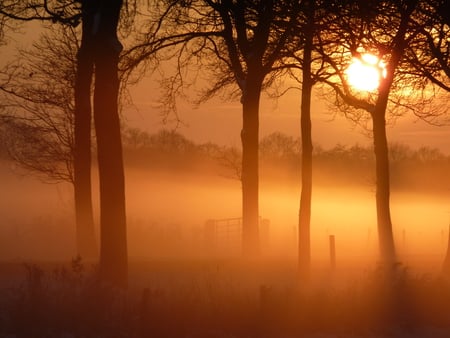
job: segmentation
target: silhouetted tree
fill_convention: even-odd
[[[87,32],[92,24],[87,18],[82,9],[82,33],[76,61],[76,70],[74,97],[75,102],[74,125],[74,174],[75,202],[77,222],[86,226],[84,229],[87,230],[89,224],[93,221],[92,198],[91,192],[92,188],[91,177],[91,125],[92,121],[91,92],[92,81],[94,69],[93,54],[89,45],[93,43],[88,40],[89,33]],[[84,2],[81,6],[86,6]],[[79,236],[82,237],[82,232]]]
[[[444,90],[450,92],[450,51],[449,42],[450,30],[449,32],[450,17],[449,13],[450,7],[448,1],[442,0],[431,0],[421,7],[421,11],[418,16],[418,20],[422,23],[418,37],[409,47],[408,60],[415,71],[427,81],[429,81]]]
[[[207,88],[200,100],[205,100],[231,86],[233,96],[240,96],[242,105],[243,126],[241,131],[242,151],[242,188],[243,248],[244,254],[256,255],[259,251],[259,236],[258,231],[259,209],[258,197],[259,193],[258,147],[259,131],[259,104],[261,91],[271,79],[269,76],[282,56],[289,42],[296,37],[295,27],[298,14],[298,2],[275,0],[266,1],[258,0],[221,1],[211,0],[195,0],[187,1],[157,2],[149,8],[149,14],[152,18],[148,24],[149,30],[143,34],[145,38],[142,44],[129,50],[130,67],[134,67],[143,62],[151,63],[152,67],[164,58],[176,58],[177,68],[174,75],[165,82],[169,90],[168,99],[164,103],[166,107],[173,108],[174,98],[181,92],[186,80],[183,73],[192,65],[196,66],[201,78],[214,79],[213,84]]]
[[[301,189],[298,224],[298,266],[301,279],[305,280],[309,279],[311,260],[310,226],[311,216],[312,181],[313,169],[313,148],[311,114],[311,106],[313,87],[324,75],[326,79],[328,74],[324,73],[323,62],[320,57],[316,52],[316,45],[320,43],[318,37],[321,35],[325,25],[330,25],[328,14],[330,10],[334,5],[334,1],[308,0],[306,1],[301,1],[301,15],[297,23],[297,29],[300,39],[291,49],[295,52],[288,56],[285,61],[285,67],[293,70],[290,75],[300,83],[301,95],[300,116],[301,144]],[[298,68],[302,72],[300,77],[295,72]]]
[[[416,19],[419,24],[419,33],[414,41],[408,45],[407,55],[408,67],[407,71],[422,78],[422,87],[427,88],[430,83],[441,90],[450,93],[450,32],[449,28],[450,22],[450,5],[448,1],[444,0],[423,1]],[[428,105],[427,110],[423,117],[436,123],[435,120],[442,115],[442,111],[444,111],[445,120],[448,121],[448,99],[438,98]],[[443,266],[443,273],[450,276],[450,233],[449,238],[447,251]]]
[[[388,145],[386,134],[386,118],[389,101],[394,99],[392,95],[399,87],[399,72],[404,62],[406,48],[416,35],[418,28],[414,20],[414,16],[417,11],[419,1],[392,1],[368,2],[356,0],[344,2],[339,6],[340,20],[336,21],[336,26],[329,26],[330,30],[323,35],[322,52],[325,61],[329,63],[336,72],[334,76],[330,74],[329,79],[325,82],[334,89],[338,103],[344,104],[344,109],[351,107],[364,110],[370,113],[374,143],[374,149],[376,161],[376,200],[378,229],[381,258],[383,262],[390,264],[396,261],[395,249],[390,211],[390,183]],[[363,53],[371,53],[379,57],[386,65],[386,73],[383,77],[381,67],[379,72],[380,85],[374,92],[362,93],[355,92],[350,86],[347,81],[345,70],[353,57],[360,58]],[[359,121],[362,116],[357,114],[352,117]]]
[[[301,123],[302,161],[302,180],[299,210],[298,237],[298,265],[300,277],[307,280],[309,278],[311,257],[310,230],[311,208],[312,186],[312,157],[313,149],[311,125],[311,98],[314,81],[312,74],[312,57],[316,22],[315,18],[316,14],[316,0],[305,1],[306,5],[305,13],[306,19],[306,25],[304,28],[304,40],[302,64]]]
[[[44,33],[39,42],[34,44],[33,48],[21,51],[18,59],[5,70],[10,78],[9,83],[4,88],[9,92],[5,99],[9,106],[7,110],[9,117],[3,120],[9,134],[8,141],[10,155],[19,165],[36,173],[45,181],[66,181],[72,183],[75,190],[79,189],[79,181],[75,183],[74,166],[74,127],[75,105],[74,101],[75,81],[77,70],[77,62],[78,40],[76,31],[71,26],[59,26],[56,30],[50,33]],[[75,200],[82,198],[83,204],[75,203],[77,246],[77,254],[86,259],[97,259],[98,253],[95,238],[91,194],[91,185],[89,181],[84,194],[75,193]],[[86,169],[90,176],[90,160],[89,165]],[[91,156],[90,148],[86,155]]]
[[[108,1],[102,0],[95,1],[82,1],[82,12],[83,34],[79,54],[78,75],[87,83],[90,71],[94,67],[95,79],[93,107],[95,127],[97,141],[100,193],[100,274],[102,279],[115,285],[123,287],[127,286],[128,272],[124,175],[120,125],[118,110],[118,100],[119,88],[118,67],[119,55],[123,47],[117,38],[117,28],[122,4],[121,0]],[[87,93],[78,100],[85,102],[87,109]],[[83,102],[80,109],[86,109]],[[86,134],[81,140],[87,140]],[[83,84],[83,91],[88,88]]]
[[[86,211],[89,207],[80,195],[87,192],[87,186],[90,182],[88,176],[88,169],[90,174],[90,128],[91,114],[90,100],[92,76],[95,72],[94,101],[93,106],[97,145],[100,187],[100,275],[104,281],[117,286],[126,287],[128,278],[124,178],[120,127],[117,102],[119,89],[118,68],[118,57],[122,47],[117,37],[117,27],[122,4],[122,0],[108,1],[101,0],[89,1],[85,0],[75,1],[19,1],[11,0],[2,2],[0,6],[0,14],[16,20],[38,20],[63,23],[76,26],[81,20],[83,26],[80,50],[78,54],[77,76],[75,88],[75,146],[74,155],[75,204]]]

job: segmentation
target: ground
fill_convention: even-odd
[[[75,260],[68,264],[57,262],[37,262],[33,263],[7,262],[0,264],[1,301],[0,337],[210,337],[254,337],[281,338],[300,337],[323,338],[333,337],[372,338],[384,337],[415,338],[448,338],[450,334],[450,284],[443,278],[427,276],[411,276],[403,266],[397,267],[393,275],[379,268],[345,279],[331,271],[314,271],[315,279],[307,286],[296,280],[294,260],[255,260],[239,261],[235,259],[171,259],[130,261],[130,288],[126,291],[110,288],[100,284],[95,277],[95,265]]]

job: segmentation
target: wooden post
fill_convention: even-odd
[[[335,237],[334,235],[330,235],[329,238],[330,256],[330,262],[331,270],[334,271],[336,267],[336,261],[335,242]]]
[[[402,235],[403,247],[406,247],[406,231],[404,228],[402,231]]]

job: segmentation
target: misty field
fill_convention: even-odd
[[[393,193],[392,206],[400,264],[390,269],[377,265],[377,238],[372,184],[362,178],[363,184],[328,184],[324,174],[319,174],[320,181],[313,197],[312,237],[313,267],[310,284],[298,284],[296,253],[296,219],[298,212],[298,187],[295,176],[274,170],[266,171],[261,187],[261,216],[270,222],[260,259],[241,259],[239,252],[239,236],[231,237],[233,246],[220,247],[221,236],[215,238],[215,246],[205,242],[204,231],[207,220],[235,218],[240,212],[240,181],[204,171],[205,165],[188,171],[129,168],[127,172],[127,198],[130,269],[128,291],[105,287],[96,278],[96,264],[75,259],[74,228],[69,187],[62,185],[45,185],[30,177],[17,176],[6,163],[2,168],[2,185],[9,193],[2,196],[2,211],[0,281],[1,290],[0,337],[353,337],[448,337],[450,324],[450,282],[439,275],[447,247],[448,204],[442,193],[416,190],[408,193],[399,189]],[[335,238],[337,266],[331,267],[329,239],[332,234]]]
[[[127,206],[129,253],[132,259],[173,258],[183,257],[196,258],[212,258],[215,254],[204,247],[204,231],[207,220],[222,220],[238,218],[241,212],[241,201],[240,182],[218,174],[206,165],[186,171],[176,169],[156,170],[133,168],[127,170]],[[71,186],[63,184],[44,184],[29,176],[19,176],[4,164],[2,168],[2,186],[8,193],[1,196],[1,241],[0,252],[3,259],[16,261],[27,260],[51,261],[56,260],[69,261],[75,253],[75,230]],[[376,267],[378,245],[374,199],[374,189],[368,178],[360,178],[363,183],[353,184],[336,175],[332,183],[319,172],[317,186],[314,190],[312,208],[312,254],[315,267],[329,266],[329,236],[334,235],[336,241],[337,261],[339,266],[354,265],[367,269]],[[446,186],[442,184],[442,189],[436,191],[395,189],[391,197],[394,232],[399,256],[402,262],[421,272],[438,272],[447,248],[448,230],[450,213]],[[261,218],[269,220],[266,238],[263,243],[262,254],[267,257],[295,259],[297,252],[297,231],[299,194],[300,186],[291,172],[275,172],[267,170],[267,175],[262,177],[260,202]],[[236,233],[232,239],[234,248],[223,254],[215,252],[219,258],[235,258],[239,256],[240,235]],[[94,195],[94,205],[98,205],[98,196]],[[359,174],[352,176],[356,182]]]

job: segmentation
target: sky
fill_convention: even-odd
[[[163,124],[160,111],[156,107],[160,92],[158,88],[158,80],[149,76],[144,76],[139,84],[130,88],[130,92],[133,102],[133,107],[124,107],[123,118],[126,124],[131,127],[136,127],[151,133],[163,128],[175,128],[189,139],[199,143],[213,142],[222,145],[240,146],[240,132],[242,125],[242,115],[241,104],[237,101],[225,102],[218,98],[207,102],[196,108],[191,104],[182,101],[178,102],[178,116],[183,123],[179,125],[172,123]],[[343,117],[332,113],[329,107],[317,97],[313,97],[312,114],[313,142],[325,148],[331,148],[337,144],[350,145],[370,145],[372,140],[362,128],[354,125]],[[387,126],[388,141],[403,143],[415,149],[424,146],[439,148],[443,153],[450,155],[450,124],[441,126],[433,126],[415,117],[405,116],[398,119],[395,124]],[[296,137],[300,137],[300,92],[291,90],[284,96],[276,101],[263,95],[260,104],[260,138],[277,131]],[[12,38],[10,45],[0,49],[0,65],[14,54],[14,45],[25,46],[38,37],[41,30],[35,24],[31,24],[32,29],[22,30],[27,34],[15,34]]]
[[[182,101],[178,103],[178,117],[184,122],[177,127],[179,132],[196,142],[202,143],[210,141],[222,145],[240,146],[240,132],[242,125],[242,106],[238,101],[225,102],[218,97],[197,107]],[[329,106],[322,102],[317,94],[313,97],[312,116],[313,142],[325,148],[331,148],[337,144],[352,145],[371,145],[372,141],[365,130],[361,126],[356,126],[342,116],[333,114]],[[415,149],[424,146],[439,148],[444,154],[450,154],[450,125],[435,126],[425,122],[413,116],[406,115],[397,119],[394,124],[387,125],[388,141],[393,142],[404,143]],[[300,137],[300,92],[291,90],[283,97],[275,101],[266,95],[262,96],[260,104],[260,138],[277,131],[296,137]],[[137,127],[152,132],[162,128],[176,128],[176,123],[163,124],[161,116],[157,108],[157,101],[160,94],[157,87],[157,81],[147,76],[135,87],[131,88],[131,92],[135,109],[125,109],[124,117],[128,126]]]

